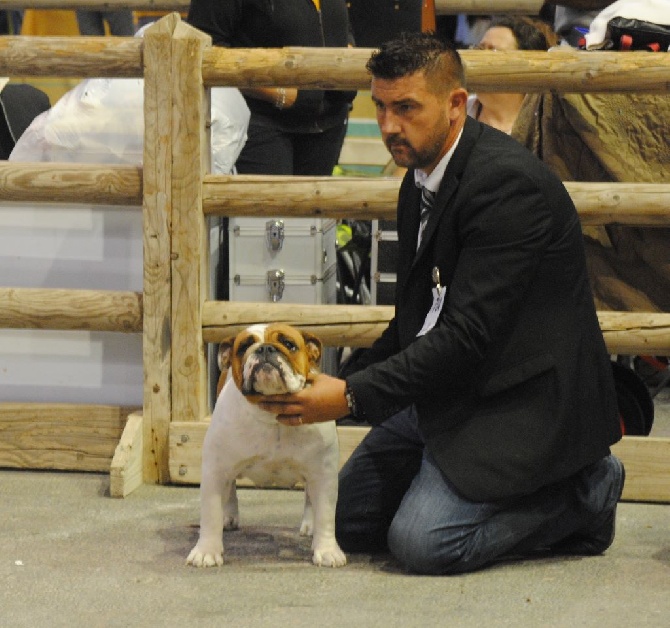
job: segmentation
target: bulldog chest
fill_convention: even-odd
[[[331,459],[333,465],[337,463],[336,441],[337,437],[336,431],[332,425],[310,425],[298,427],[289,427],[277,424],[249,426],[238,430],[236,435],[230,434],[229,438],[240,444],[238,449],[229,459],[231,463],[230,474],[236,478],[245,478],[250,480],[258,487],[292,488],[299,484],[303,484],[308,477],[321,469]]]

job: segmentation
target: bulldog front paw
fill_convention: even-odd
[[[340,567],[346,565],[347,559],[344,553],[337,544],[325,547],[315,548],[314,551],[312,560],[315,565],[327,567]]]
[[[222,545],[218,547],[208,547],[199,543],[191,550],[187,558],[186,563],[195,567],[208,567],[221,566],[223,563],[223,549]]]

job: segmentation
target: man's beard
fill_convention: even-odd
[[[434,136],[431,140],[423,149],[417,151],[409,142],[395,135],[388,136],[385,143],[394,161],[398,166],[408,168],[424,169],[434,163],[440,154],[445,144],[449,128],[447,128],[444,132]],[[403,147],[405,150],[401,153],[394,153],[393,147]]]

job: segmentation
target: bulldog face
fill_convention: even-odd
[[[230,367],[233,380],[241,392],[252,402],[258,402],[260,395],[279,394],[298,391],[302,389],[312,373],[317,369],[321,356],[321,342],[314,336],[306,332],[302,332],[288,325],[278,323],[267,325],[254,325],[222,343],[219,348],[219,366],[222,371]]]

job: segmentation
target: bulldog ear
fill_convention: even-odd
[[[309,361],[313,368],[318,367],[322,356],[322,342],[315,336],[308,332],[302,332],[303,340],[304,338],[307,353],[309,357]]]
[[[217,359],[219,370],[223,372],[229,368],[231,363],[232,348],[234,343],[235,338],[234,336],[226,339],[219,344]]]
[[[217,383],[216,394],[217,399],[220,394],[226,381],[228,370],[230,367],[231,361],[232,349],[235,337],[230,337],[222,342],[219,346],[217,356],[217,361],[220,372],[219,378]]]

